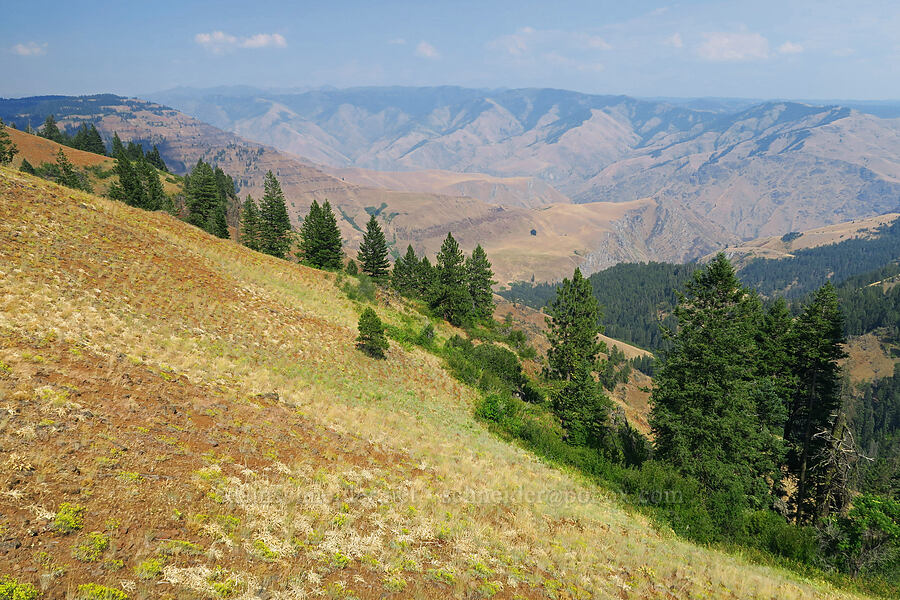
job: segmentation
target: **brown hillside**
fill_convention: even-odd
[[[23,159],[27,159],[35,168],[42,162],[55,162],[59,150],[62,149],[66,156],[72,164],[79,167],[96,166],[111,167],[115,161],[111,158],[79,150],[65,146],[44,138],[7,127],[6,130],[20,151],[14,158],[12,165],[17,169],[21,164]]]
[[[335,286],[335,276],[254,253],[230,241],[218,240],[163,213],[148,213],[0,168],[0,572],[39,587],[43,598],[72,598],[81,584],[94,583],[125,590],[129,598],[382,598],[386,597],[605,598],[848,598],[826,585],[675,539],[599,490],[492,436],[470,416],[474,392],[451,379],[434,356],[392,344],[385,361],[369,359],[353,348],[360,307]],[[404,315],[380,302],[374,306],[387,322],[398,323]]]

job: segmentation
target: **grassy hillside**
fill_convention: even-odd
[[[267,257],[212,237],[165,214],[144,212],[0,168],[0,474],[0,572],[43,590],[43,598],[89,597],[88,583],[123,589],[130,598],[380,597],[615,598],[842,598],[848,595],[788,573],[686,543],[620,507],[607,494],[489,435],[470,415],[474,393],[449,378],[434,356],[392,345],[384,362],[367,358],[353,348],[360,306],[339,292],[335,276]],[[381,299],[375,308],[389,322],[422,322],[417,314]]]

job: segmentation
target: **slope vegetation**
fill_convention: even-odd
[[[0,168],[0,443],[3,465],[0,499],[0,572],[41,588],[47,598],[85,594],[78,586],[93,583],[125,590],[129,597],[334,598],[428,597],[675,598],[839,598],[847,595],[788,574],[684,543],[620,508],[607,495],[489,435],[469,414],[473,392],[455,383],[431,355],[392,345],[384,362],[367,358],[353,348],[360,307],[337,291],[335,276],[256,254],[227,241],[215,239],[162,213],[147,213]],[[375,308],[390,322],[422,318],[382,299]]]

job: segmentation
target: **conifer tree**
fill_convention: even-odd
[[[603,393],[598,382],[594,379],[589,361],[583,360],[578,362],[574,373],[553,396],[552,405],[566,433],[566,440],[570,445],[600,447],[608,431],[609,414],[613,404]]]
[[[54,115],[50,114],[46,119],[39,133],[40,136],[58,143],[64,143],[65,139],[59,129],[56,121]]]
[[[416,277],[416,292],[420,298],[431,304],[433,298],[435,297],[438,284],[436,268],[432,265],[426,255],[421,259],[415,269]]]
[[[406,253],[395,261],[392,274],[392,287],[402,295],[411,296],[417,294],[417,281],[419,266],[419,261],[412,246],[408,245]]]
[[[240,233],[239,236],[241,244],[253,250],[260,251],[260,219],[259,210],[256,203],[249,194],[244,203],[241,215]]]
[[[144,208],[147,206],[147,201],[144,187],[141,181],[141,177],[138,171],[122,150],[116,157],[116,164],[113,169],[114,174],[118,176],[118,182],[112,185],[109,192],[110,197],[123,202],[129,205]]]
[[[327,199],[321,207],[314,199],[308,214],[302,224],[300,234],[300,257],[303,262],[317,268],[328,269],[340,269],[342,265],[341,239],[335,216]]]
[[[284,259],[290,246],[290,236],[291,226],[286,207],[284,196],[277,178],[272,172],[267,171],[264,182],[264,194],[260,204],[259,239],[260,251]]]
[[[812,301],[805,309],[796,324],[795,376],[797,383],[785,429],[785,439],[789,446],[787,465],[789,472],[797,478],[796,491],[791,500],[796,522],[816,521],[824,507],[817,501],[820,469],[828,436],[832,431],[841,408],[839,360],[845,357],[843,327],[843,317],[834,288],[829,281],[814,294]]]
[[[303,262],[312,266],[318,266],[314,262],[320,239],[320,231],[322,227],[322,219],[321,208],[316,199],[313,199],[308,212],[301,224],[299,234],[300,238],[299,243],[299,259]]]
[[[145,205],[142,208],[153,211],[162,209],[166,203],[165,193],[157,171],[150,163],[143,161],[137,164],[143,184]]]
[[[655,386],[652,393],[650,422],[655,438],[656,456],[683,473],[695,478],[726,505],[738,511],[740,502],[746,500],[759,509],[767,503],[770,491],[767,481],[775,477],[777,466],[771,459],[772,432],[761,423],[757,413],[760,391],[757,380],[757,351],[755,338],[761,317],[761,307],[758,299],[741,285],[725,255],[721,253],[705,268],[695,272],[676,308],[677,330],[670,333],[673,345],[665,355],[655,377]]]
[[[384,325],[374,311],[368,306],[360,317],[358,324],[359,335],[357,339],[357,347],[364,352],[375,358],[385,358],[385,352],[390,347],[384,332]]]
[[[133,141],[129,141],[126,147],[126,153],[130,160],[137,162],[145,159],[144,153],[142,145],[137,143]]]
[[[469,323],[473,315],[472,300],[468,289],[465,265],[465,258],[452,234],[448,233],[437,256],[434,279],[434,291],[430,302],[431,306],[439,312],[444,319],[457,326]]]
[[[93,122],[88,129],[84,145],[85,145],[84,150],[101,155],[106,155],[106,148],[100,135]]]
[[[550,380],[567,380],[576,374],[579,365],[583,362],[592,367],[596,361],[598,354],[604,350],[603,344],[597,341],[597,335],[603,331],[600,322],[602,311],[593,293],[590,281],[582,276],[580,269],[576,268],[572,280],[564,279],[557,291],[556,297],[548,307],[547,311],[550,316],[546,319],[548,327],[548,340],[551,346],[547,353],[548,364],[544,374]]]
[[[86,191],[91,191],[90,186],[86,180],[77,171],[67,157],[63,150],[60,148],[57,154],[56,166],[58,171],[57,183],[75,189]]]
[[[20,166],[20,172],[27,173],[27,174],[36,175],[36,172],[33,166],[27,159],[23,159],[22,163]]]
[[[336,217],[328,200],[325,200],[322,206],[321,216],[322,232],[322,244],[319,253],[319,260],[322,268],[331,269],[341,269],[343,256],[341,234],[337,224]]]
[[[368,221],[366,231],[359,249],[357,258],[360,264],[361,270],[377,281],[384,282],[389,274],[390,265],[386,240],[382,229],[373,214]]]
[[[191,173],[187,193],[188,222],[211,233],[210,229],[216,221],[214,213],[219,210],[221,205],[214,173],[210,165],[199,160]]]
[[[161,171],[165,172],[169,172],[168,169],[163,160],[156,145],[154,145],[151,151],[147,153],[145,157],[148,162]]]
[[[473,251],[471,257],[466,260],[466,272],[468,289],[473,305],[473,312],[475,319],[484,322],[489,322],[493,314],[493,295],[491,286],[497,283],[492,280],[493,274],[490,263],[485,252],[479,243]]]
[[[115,131],[111,142],[111,146],[109,154],[112,156],[117,157],[121,154],[126,154],[126,149],[118,135]]]
[[[13,158],[18,152],[18,147],[11,141],[9,134],[5,131],[6,127],[1,118],[0,120],[0,164],[9,164],[12,162]],[[34,171],[33,167],[32,167],[30,171],[33,175]],[[26,161],[22,161],[24,166]]]
[[[354,260],[350,259],[346,265],[345,270],[348,275],[355,276],[359,275],[359,270],[357,264]]]

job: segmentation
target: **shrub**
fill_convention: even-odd
[[[120,590],[93,583],[79,585],[77,589],[76,600],[128,600],[127,594]]]
[[[140,579],[152,579],[157,577],[162,574],[163,566],[163,560],[156,558],[155,558],[145,560],[137,565],[134,570],[136,576]]]
[[[354,260],[350,259],[345,269],[347,273],[352,276],[356,276],[359,273],[357,264]]]
[[[358,302],[373,302],[375,299],[376,287],[374,282],[371,277],[361,272],[357,277],[355,286],[352,280],[344,283],[342,289],[349,299]]]
[[[87,538],[74,548],[73,556],[78,559],[85,562],[94,562],[98,561],[109,547],[109,538],[100,532],[90,532]]]
[[[809,564],[816,562],[818,554],[818,540],[816,530],[811,527],[793,525],[776,513],[770,510],[759,510],[748,513],[744,519],[744,533],[746,537],[746,543],[783,557]]]
[[[84,518],[85,508],[77,504],[63,503],[58,508],[53,524],[53,528],[61,533],[66,534],[80,530],[84,527]]]
[[[5,575],[0,577],[0,600],[35,600],[38,596],[38,591],[33,585],[26,583],[20,583],[14,579]]]

